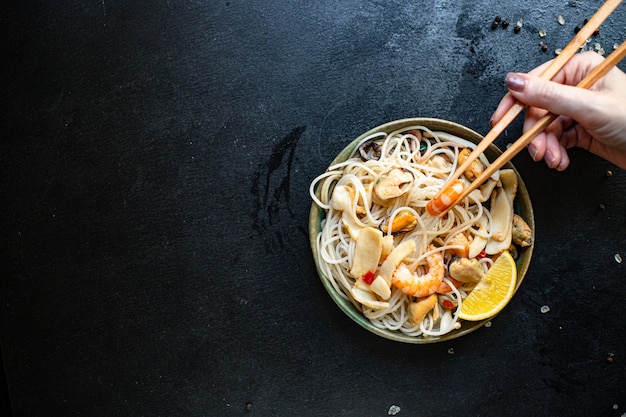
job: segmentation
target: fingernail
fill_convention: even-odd
[[[555,161],[555,157],[550,153],[552,152],[547,151],[544,156],[544,159],[549,167],[552,168]]]
[[[511,90],[520,92],[524,90],[526,83],[526,79],[518,74],[516,73],[508,73],[505,79],[506,86]]]
[[[536,162],[537,160],[536,155],[537,157],[537,150],[535,146],[531,144],[530,143],[527,148],[530,155],[532,159]]]

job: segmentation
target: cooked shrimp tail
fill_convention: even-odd
[[[428,266],[428,270],[424,275],[419,275],[410,271],[404,264],[400,264],[394,273],[392,282],[395,287],[410,296],[421,297],[425,297],[430,295],[436,293],[443,280],[445,273],[445,268],[443,260],[443,256],[441,252],[434,252],[426,258]],[[435,246],[431,245],[427,248],[431,251],[435,250]]]
[[[434,216],[438,215],[442,213],[450,207],[458,198],[463,191],[465,186],[464,180],[455,180],[452,184],[443,191],[440,196],[428,202],[426,206],[426,209],[430,215]]]

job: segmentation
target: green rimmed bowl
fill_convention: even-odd
[[[415,337],[406,335],[399,331],[393,331],[376,327],[356,309],[353,304],[339,295],[322,272],[319,263],[316,242],[316,238],[321,229],[321,223],[325,216],[325,211],[313,202],[309,218],[309,240],[318,274],[326,291],[343,312],[359,325],[365,329],[384,338],[400,342],[415,344],[430,344],[455,339],[476,330],[494,318],[492,317],[483,321],[471,322],[461,320],[461,328],[440,336],[421,336]],[[372,129],[356,138],[341,151],[331,163],[329,167],[346,160],[353,155],[356,147],[364,138],[373,134],[383,132],[388,133],[411,126],[421,125],[433,131],[442,131],[459,137],[474,143],[480,142],[484,137],[468,128],[456,123],[444,120],[432,118],[407,118],[386,123]],[[533,232],[533,244],[520,251],[520,257],[516,260],[517,270],[517,280],[515,292],[520,288],[530,264],[534,246],[535,221],[532,206],[528,191],[519,173],[509,161],[503,168],[513,169],[518,178],[518,187],[514,205],[515,212],[525,219]],[[489,161],[493,161],[503,152],[492,143],[484,153]]]

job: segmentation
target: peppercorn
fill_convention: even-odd
[[[501,24],[503,29],[507,29],[509,25],[509,21],[505,19]]]
[[[514,31],[515,33],[519,33],[521,29],[521,26],[517,25],[515,26],[514,27]]]
[[[578,26],[577,25],[574,29],[574,33],[578,33],[580,31],[580,27]]]
[[[498,22],[494,20],[491,25],[491,29],[494,30],[498,28],[499,24]]]
[[[607,355],[606,361],[609,363],[613,363],[614,361],[614,355],[615,357],[614,353],[610,352]]]
[[[543,52],[546,52],[548,49],[548,45],[544,43],[544,44],[541,45],[541,48]]]
[[[595,30],[592,34],[592,36],[599,36],[600,34],[600,30],[599,28]]]

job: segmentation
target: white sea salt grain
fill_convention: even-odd
[[[486,322],[484,326],[484,327],[488,328],[492,326],[492,322],[488,321],[490,322]]]
[[[545,37],[547,33],[545,29],[543,28],[539,30],[539,35],[541,38]]]
[[[393,405],[389,408],[388,413],[388,415],[394,415],[398,414],[401,410],[401,409],[399,406]]]
[[[546,305],[545,305],[541,307],[540,311],[544,314],[550,311],[550,307]]]
[[[620,254],[616,254],[614,258],[617,263],[622,263],[622,258]]]
[[[557,18],[557,22],[561,25],[564,25],[565,24],[565,20],[562,15],[559,15]]]

